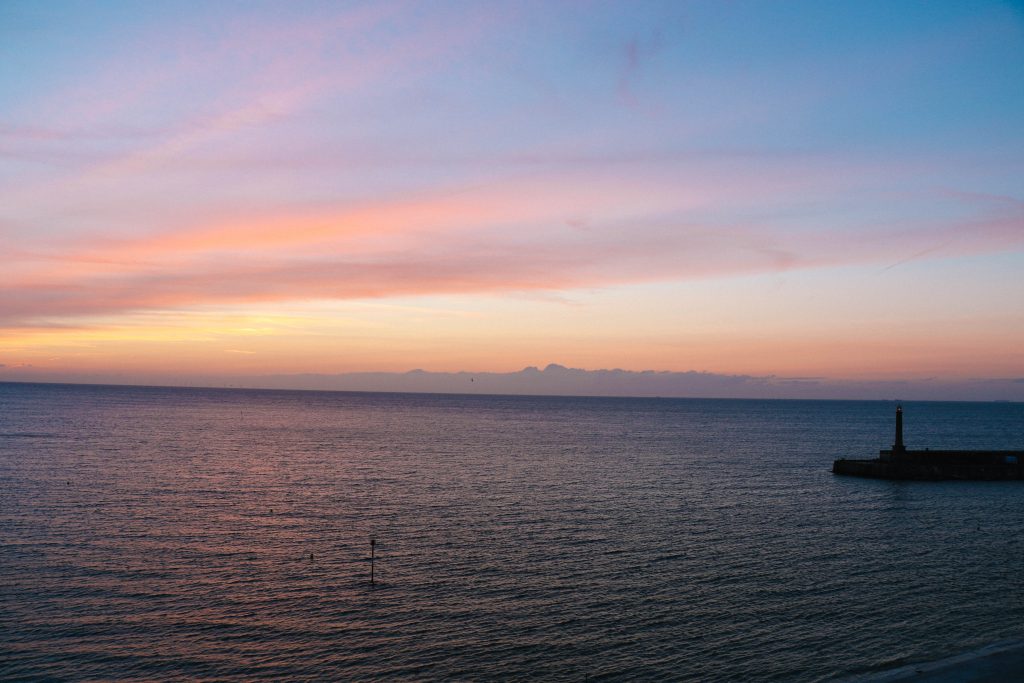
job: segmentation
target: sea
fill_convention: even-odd
[[[3,383],[0,397],[0,680],[87,680],[820,681],[862,677],[1024,636],[1024,482],[894,482],[834,476],[829,467],[837,457],[872,457],[893,442],[895,404],[889,401],[800,401],[391,394]],[[912,448],[1024,448],[1024,403],[904,402],[906,443]]]

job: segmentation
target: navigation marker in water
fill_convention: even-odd
[[[375,547],[376,541],[372,537],[370,541],[371,549],[371,585],[374,585],[374,573],[375,551]]]

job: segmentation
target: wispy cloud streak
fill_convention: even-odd
[[[251,220],[157,235],[141,240],[102,240],[94,247],[52,251],[34,268],[10,271],[0,279],[6,289],[17,294],[0,301],[0,319],[8,325],[30,324],[45,318],[196,305],[329,298],[347,299],[421,295],[565,290],[658,280],[677,280],[879,261],[886,254],[908,254],[900,263],[918,258],[979,253],[1024,245],[1022,224],[1016,215],[941,224],[869,226],[855,232],[819,233],[792,226],[768,229],[758,224],[703,224],[690,215],[706,208],[700,202],[688,211],[667,201],[654,216],[625,215],[577,223],[567,219],[576,205],[554,201],[574,194],[567,189],[545,195],[544,182],[528,188],[482,191],[405,203],[373,205],[328,214]],[[597,200],[587,208],[602,217],[629,203],[630,191]],[[533,196],[533,203],[517,202],[519,196]]]

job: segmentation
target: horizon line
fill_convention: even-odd
[[[836,402],[907,403],[979,403],[1024,404],[1024,400],[1004,399],[982,399],[962,398],[956,399],[888,398],[798,397],[770,396],[765,397],[747,396],[694,396],[586,394],[500,393],[409,390],[378,390],[245,386],[193,384],[168,384],[23,380],[0,379],[0,385],[32,385],[78,387],[158,389],[187,390],[282,392],[336,394],[441,396],[493,398],[545,398],[651,400],[751,401]]]

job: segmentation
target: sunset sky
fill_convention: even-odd
[[[505,372],[554,363],[585,369],[666,370],[843,380],[1012,380],[1024,377],[1024,7],[1018,2],[204,2],[5,2],[0,16],[0,379],[160,381],[187,375],[224,383],[237,376],[411,370]]]

